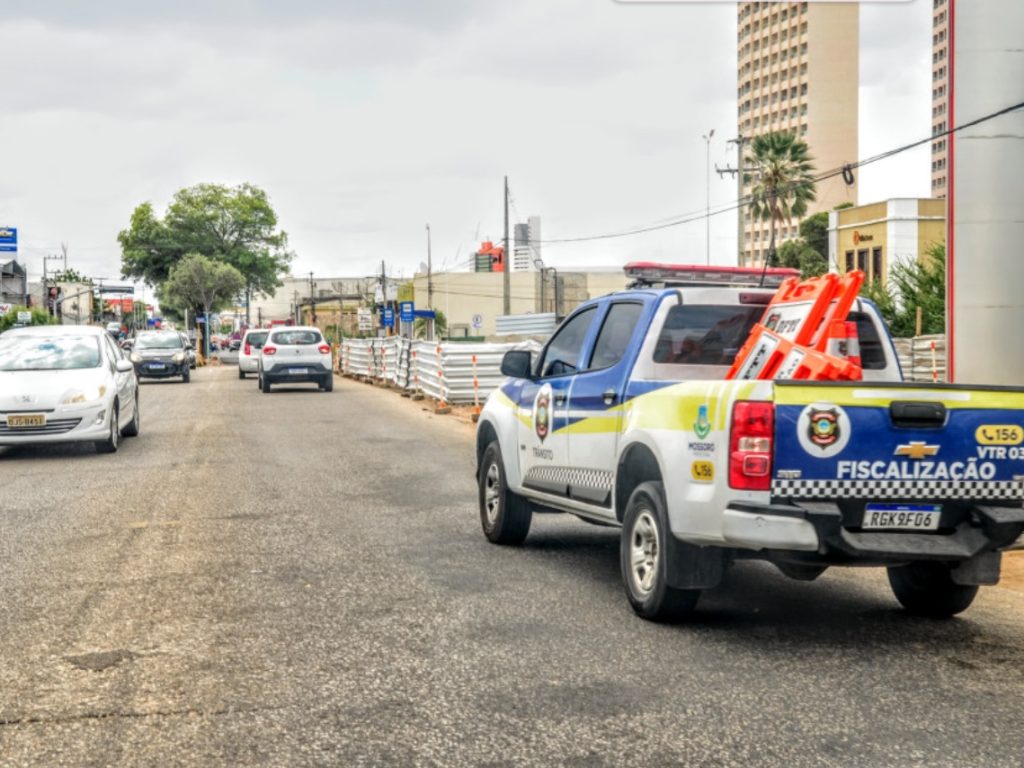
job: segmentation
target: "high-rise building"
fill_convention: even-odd
[[[766,133],[789,131],[808,142],[816,174],[837,169],[858,159],[859,12],[857,3],[773,2],[743,2],[738,4],[738,131],[741,154],[749,155],[751,138]],[[740,264],[760,264],[767,257],[770,243],[770,222],[751,219],[747,210],[740,209]],[[829,210],[844,202],[857,203],[857,184],[847,185],[841,175],[817,183],[816,202],[810,204],[808,214]],[[797,220],[776,223],[776,246],[799,234]],[[742,195],[749,195],[754,184],[741,181]],[[741,169],[750,175],[757,171],[741,164]]]
[[[949,10],[947,0],[933,0],[933,44],[932,67],[932,127],[933,135],[944,133],[948,128],[948,75],[950,62],[949,35]],[[932,141],[931,184],[932,197],[945,198],[947,185],[948,137],[943,136]]]
[[[541,257],[540,232],[540,216],[529,216],[527,223],[516,223],[514,228],[513,271],[531,271],[537,269],[536,264]]]

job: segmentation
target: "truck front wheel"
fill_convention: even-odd
[[[921,562],[901,566],[888,568],[888,576],[891,587],[897,599],[908,612],[918,615],[936,618],[949,618],[966,610],[972,603],[979,589],[976,585],[969,586],[956,584],[952,579],[949,566],[943,563]]]
[[[499,444],[496,440],[490,443],[485,450],[479,467],[479,494],[480,516],[484,533],[491,543],[510,545],[522,544],[528,534],[532,519],[532,509],[526,499],[508,489],[505,470]]]
[[[620,543],[620,565],[628,599],[634,611],[643,618],[654,621],[667,622],[681,619],[693,610],[700,596],[700,590],[671,588],[667,582],[669,549],[666,545],[670,536],[662,483],[653,481],[640,484],[631,494],[624,514],[622,535]]]

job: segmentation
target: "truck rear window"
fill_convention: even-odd
[[[764,306],[683,304],[671,307],[654,350],[654,363],[692,365],[731,365],[754,325],[764,313]]]

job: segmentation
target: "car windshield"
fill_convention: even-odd
[[[135,346],[138,349],[181,349],[183,346],[182,338],[176,333],[167,333],[165,334],[146,334],[138,336]]]
[[[101,355],[98,338],[92,336],[76,337],[72,336],[52,337],[26,336],[0,338],[0,371],[65,370],[96,368],[101,364]]]
[[[271,338],[273,343],[281,345],[309,345],[318,343],[321,338],[319,332],[308,330],[290,330],[288,331],[279,331],[274,333]]]

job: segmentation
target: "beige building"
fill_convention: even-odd
[[[901,261],[916,261],[932,247],[945,242],[946,229],[945,202],[937,199],[900,198],[829,212],[829,262],[842,272],[859,269],[865,272],[868,281],[886,280],[893,265]]]
[[[317,322],[322,324],[321,311],[332,308],[335,316],[344,309],[354,317],[357,307],[372,302],[380,279],[376,276],[352,278],[330,277],[302,277],[288,276],[283,279],[282,284],[271,296],[254,296],[250,305],[250,323],[254,326],[264,326],[275,320],[284,320],[297,317],[300,322],[311,321],[311,306],[315,302],[318,312]],[[244,319],[244,308],[239,307],[235,309]],[[312,296],[316,302],[309,301]]]
[[[621,268],[583,271],[555,270],[548,268],[541,272],[511,272],[510,277],[510,302],[512,315],[555,311],[561,317],[586,300],[626,288],[627,279]],[[471,272],[437,273],[433,278],[433,309],[444,312],[451,336],[494,336],[496,329],[495,318],[503,313],[503,273]],[[428,308],[426,274],[418,274],[413,279],[414,299],[417,309]]]
[[[951,127],[949,123],[949,69],[952,60],[949,36],[949,18],[950,10],[948,0],[933,0],[932,112],[932,131],[934,136],[943,133]],[[943,136],[932,141],[931,184],[931,195],[937,198],[945,198],[947,189],[948,137]]]
[[[859,11],[857,3],[775,2],[744,2],[738,4],[738,128],[744,155],[749,154],[749,140],[754,136],[781,131],[792,132],[807,141],[817,174],[858,160]],[[740,265],[761,264],[769,251],[770,223],[753,220],[740,208]],[[857,185],[847,185],[840,175],[817,184],[817,199],[807,213],[830,210],[841,203],[857,201]],[[799,234],[797,220],[777,224],[776,245]],[[743,185],[743,196],[749,195],[753,184]]]

